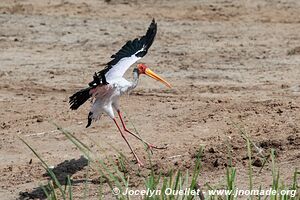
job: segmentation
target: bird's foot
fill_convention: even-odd
[[[159,147],[155,145],[151,144],[147,144],[147,150],[150,150],[151,154],[153,154],[153,149],[159,149],[159,150],[163,149],[167,149],[166,145],[165,147]]]
[[[154,149],[167,149],[166,145],[165,147],[159,147],[155,145],[151,144],[146,145],[149,147],[147,148],[151,150]]]
[[[144,164],[138,159],[140,158],[136,158],[137,163],[139,167],[144,167]]]

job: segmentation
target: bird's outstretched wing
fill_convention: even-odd
[[[148,49],[149,49],[153,42],[155,38],[157,30],[157,25],[154,19],[153,19],[145,35],[140,38],[137,38],[131,41],[128,41],[118,52],[111,56],[112,60],[108,62],[105,68],[97,73],[97,74],[101,80],[102,83],[109,83],[109,81],[114,79],[115,78],[122,77],[132,64],[133,64],[147,54]],[[90,85],[95,84],[93,80],[90,84]]]

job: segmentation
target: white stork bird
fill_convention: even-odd
[[[70,97],[69,103],[72,110],[76,110],[91,97],[93,103],[90,111],[88,115],[88,122],[86,127],[90,126],[92,121],[95,121],[99,119],[104,112],[113,120],[122,136],[126,142],[134,156],[139,166],[143,165],[126,138],[124,133],[118,124],[115,117],[114,110],[118,113],[124,131],[129,133],[146,144],[150,149],[155,148],[159,149],[159,148],[145,141],[140,137],[127,129],[122,117],[118,102],[120,96],[132,90],[138,85],[139,75],[144,74],[167,85],[165,86],[171,87],[169,83],[156,74],[144,64],[138,64],[136,68],[133,71],[133,81],[131,82],[123,78],[124,73],[130,68],[130,66],[147,54],[148,50],[152,44],[155,38],[157,30],[157,25],[153,19],[145,35],[140,38],[137,38],[132,41],[128,41],[117,53],[111,56],[112,60],[108,62],[105,68],[94,75],[92,83],[91,81],[88,87],[77,92]]]

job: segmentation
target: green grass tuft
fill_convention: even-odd
[[[229,194],[209,196],[207,192],[204,195],[205,190],[213,190],[218,188],[205,183],[202,189],[198,182],[201,175],[202,166],[201,159],[204,153],[202,146],[197,152],[194,166],[192,171],[187,170],[183,171],[176,169],[171,169],[166,175],[161,172],[156,174],[151,162],[151,154],[148,150],[148,161],[151,167],[148,177],[144,177],[144,189],[152,191],[161,191],[152,195],[145,195],[142,199],[149,200],[159,200],[163,199],[170,200],[190,200],[194,199],[207,200],[234,200],[242,198],[235,195],[237,188],[237,170],[233,167],[232,160],[231,149],[228,145],[228,165],[226,168],[226,172],[224,181],[225,185],[222,189],[233,191]],[[107,158],[108,163],[96,157],[90,148],[69,132],[57,125],[55,125],[83,154],[89,162],[86,170],[85,185],[83,192],[83,199],[89,199],[89,188],[88,184],[89,174],[89,169],[93,168],[99,173],[98,199],[107,199],[107,197],[112,197],[116,199],[131,199],[133,197],[121,194],[130,186],[130,181],[128,165],[128,160],[122,153],[117,150],[119,156],[117,163],[110,158]],[[270,197],[256,196],[248,196],[249,200],[255,199],[286,200],[300,200],[299,187],[297,182],[300,172],[295,168],[293,175],[293,181],[290,185],[283,181],[280,176],[280,172],[276,165],[275,151],[272,149],[268,155],[255,145],[244,131],[238,127],[241,135],[245,140],[247,148],[249,185],[246,189],[250,190],[255,189],[262,191],[262,186],[254,186],[255,178],[252,165],[252,148],[264,159],[263,166],[258,173],[260,173],[263,167],[268,164],[269,158],[271,163],[272,180],[271,187],[274,190],[295,190],[298,192],[294,198],[289,195],[271,195]],[[20,139],[35,155],[41,162],[42,165],[49,175],[51,179],[46,185],[40,186],[48,200],[66,199],[73,200],[74,198],[72,180],[68,175],[65,185],[61,185],[56,176],[39,154],[35,151],[33,147],[20,137]],[[164,193],[170,189],[173,191],[180,190],[184,191],[189,190],[196,190],[200,191],[196,196],[190,194],[179,195],[175,194],[167,195]],[[120,191],[119,195],[108,194],[103,192],[107,186],[112,192],[115,187]],[[137,170],[137,175],[141,172]]]

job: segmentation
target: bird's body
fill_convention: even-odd
[[[102,114],[105,113],[109,115],[109,117],[114,118],[115,116],[113,110],[118,111],[119,109],[119,100],[120,96],[129,92],[135,88],[137,86],[138,82],[138,77],[137,77],[131,82],[122,77],[111,80],[109,84],[105,85],[97,86],[96,88],[92,89],[93,105],[90,112],[91,114],[92,112],[91,119],[95,121],[99,119]]]
[[[133,73],[133,80],[131,81],[126,80],[123,76],[130,66],[147,54],[148,50],[153,43],[157,30],[157,26],[154,20],[153,20],[148,29],[145,35],[132,41],[128,41],[117,53],[111,56],[113,59],[109,62],[107,64],[105,68],[97,73],[95,73],[93,81],[89,83],[89,86],[77,92],[70,97],[70,109],[76,110],[89,99],[92,98],[92,105],[88,117],[88,122],[86,127],[89,127],[93,121],[99,120],[103,113],[106,113],[115,123],[122,136],[128,145],[135,157],[139,165],[143,165],[131,147],[116,120],[114,112],[115,110],[117,112],[122,124],[124,131],[129,133],[146,144],[150,148],[157,148],[157,147],[146,142],[139,136],[129,131],[126,127],[121,114],[119,106],[119,100],[120,96],[132,90],[137,86],[139,77],[141,74],[145,74],[157,80],[162,82],[170,88],[170,84],[168,83],[152,71],[144,64],[138,64],[137,68],[134,68]]]

